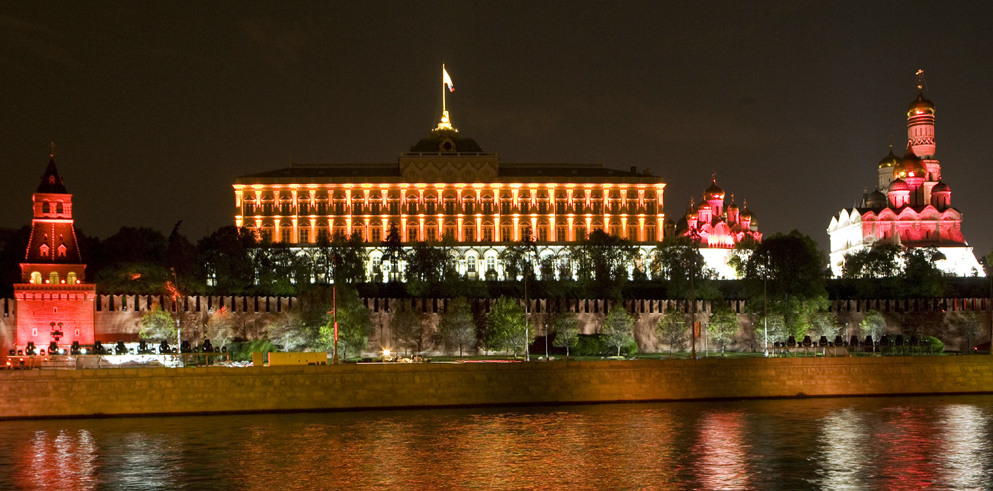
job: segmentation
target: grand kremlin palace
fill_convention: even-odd
[[[541,259],[551,257],[558,267],[571,267],[562,250],[597,229],[629,240],[640,248],[646,258],[662,238],[664,180],[633,167],[628,171],[612,169],[598,164],[506,164],[495,154],[485,152],[475,140],[461,136],[444,111],[439,125],[391,164],[293,164],[287,168],[239,177],[234,184],[236,211],[235,224],[300,250],[315,245],[322,234],[356,235],[368,244],[367,276],[374,279],[381,270],[384,240],[392,223],[398,227],[403,243],[434,242],[448,235],[455,239],[459,273],[470,278],[483,278],[491,270],[504,279],[499,253],[531,231]]]

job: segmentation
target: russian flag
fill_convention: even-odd
[[[454,85],[451,78],[448,73],[446,69],[443,67],[443,84],[447,84],[448,87],[450,92],[454,92]]]

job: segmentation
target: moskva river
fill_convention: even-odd
[[[540,489],[559,490],[710,489],[852,490],[993,489],[993,396],[948,396],[909,398],[861,398],[569,406],[154,418],[22,421],[0,422],[0,489],[113,490],[184,489],[273,490],[277,489],[412,490]]]

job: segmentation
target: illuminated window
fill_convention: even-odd
[[[487,271],[496,271],[496,257],[491,255],[486,257],[486,267]]]
[[[35,271],[31,273],[30,279],[30,283],[33,284],[42,284],[42,276],[40,272]]]
[[[566,241],[567,239],[567,230],[565,226],[556,226],[556,240],[559,241]]]
[[[48,201],[44,201],[42,205],[42,213],[50,213],[50,205]]]
[[[543,242],[547,242],[548,240],[548,232],[549,230],[547,226],[539,226],[538,229],[538,240]]]
[[[69,272],[67,275],[67,283],[70,284],[75,284],[77,281],[77,276],[75,272]]]
[[[501,226],[501,241],[505,242],[509,242],[513,240],[512,233],[512,227],[508,225],[503,225],[505,226]]]
[[[59,282],[59,276],[58,272],[51,272],[49,276],[49,280],[51,284],[58,284]]]
[[[380,242],[381,240],[381,231],[379,227],[372,227],[370,230],[370,241],[373,242]]]
[[[490,242],[492,242],[493,238],[493,231],[492,226],[484,226],[483,231],[483,241]]]
[[[464,240],[468,242],[470,242],[474,241],[474,227],[472,226],[465,226],[464,229]]]
[[[435,226],[427,226],[426,231],[426,239],[429,241],[435,241],[437,238],[437,230]]]
[[[301,228],[299,231],[299,240],[301,243],[305,243],[309,242],[309,229],[307,228]]]
[[[470,274],[475,274],[477,271],[477,264],[478,264],[476,256],[471,255],[467,257],[466,264],[467,267],[466,272]]]
[[[418,230],[416,226],[408,225],[407,232],[407,242],[418,242]]]

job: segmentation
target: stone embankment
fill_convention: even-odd
[[[386,364],[313,366],[174,368],[0,371],[0,419],[339,410],[501,405],[519,405],[729,399],[974,393],[993,393],[993,356],[730,359],[504,363],[430,364]]]

